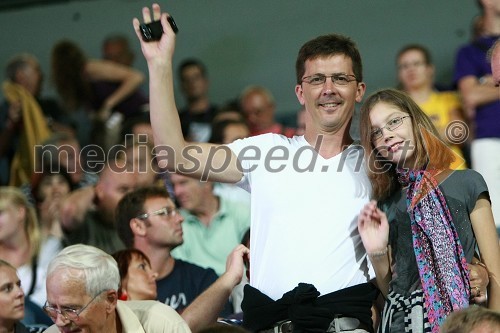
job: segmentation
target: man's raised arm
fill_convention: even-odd
[[[148,65],[149,76],[150,114],[154,137],[156,151],[159,156],[160,167],[165,167],[170,170],[200,179],[233,183],[241,180],[242,174],[236,157],[227,147],[201,143],[189,143],[184,140],[174,96],[172,59],[174,53],[176,36],[167,20],[168,14],[162,13],[159,4],[152,4],[153,18],[148,7],[144,7],[142,11],[144,23],[148,23],[152,21],[161,20],[163,31],[160,41],[143,41],[140,29],[140,21],[134,17],[133,25],[141,44],[141,48]]]

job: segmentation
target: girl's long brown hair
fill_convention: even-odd
[[[448,169],[455,158],[450,148],[443,142],[438,133],[431,120],[412,99],[410,96],[403,92],[395,89],[384,89],[376,92],[369,96],[361,108],[360,127],[360,133],[361,143],[365,151],[365,157],[367,164],[367,173],[372,185],[372,197],[376,200],[383,200],[400,188],[395,171],[396,165],[382,157],[375,148],[371,139],[372,126],[369,116],[370,112],[377,103],[382,102],[392,105],[411,117],[415,147],[414,151],[415,161],[414,169]]]

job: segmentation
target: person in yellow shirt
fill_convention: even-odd
[[[412,98],[431,119],[436,127],[443,140],[448,143],[455,154],[456,159],[451,166],[452,169],[463,169],[467,167],[462,148],[462,144],[466,141],[468,132],[464,118],[460,99],[458,95],[455,91],[436,91],[434,84],[434,76],[435,70],[430,53],[425,47],[417,44],[412,44],[403,47],[398,53],[396,61],[398,72],[399,88],[409,94]]]

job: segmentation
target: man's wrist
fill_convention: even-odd
[[[227,272],[227,271],[221,275],[220,279],[222,284],[224,288],[230,290],[231,292],[233,288],[237,285],[238,285],[241,280],[241,276],[238,280],[238,277],[231,274],[231,272]]]

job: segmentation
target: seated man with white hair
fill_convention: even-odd
[[[43,308],[56,324],[46,329],[47,333],[55,332],[78,331],[105,333],[132,332],[148,333],[155,332],[190,332],[189,327],[176,311],[166,305],[156,301],[119,301],[117,293],[120,281],[120,276],[116,261],[109,255],[101,250],[91,246],[77,244],[63,249],[49,264],[46,283],[47,289],[47,300]]]

